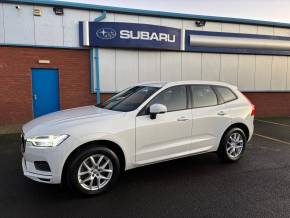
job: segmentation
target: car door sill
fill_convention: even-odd
[[[171,155],[164,157],[147,160],[142,161],[138,161],[135,163],[136,167],[146,165],[152,164],[160,162],[164,162],[167,161],[181,158],[185,157],[190,156],[201,154],[207,152],[214,147],[210,146],[206,146],[208,147],[200,148],[196,149],[180,153]]]

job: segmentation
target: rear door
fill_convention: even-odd
[[[222,101],[212,86],[208,85],[192,85],[191,88],[193,107],[192,111],[193,121],[193,128],[192,135],[193,141],[191,145],[191,152],[201,152],[206,151],[218,146],[221,136],[224,130],[230,121],[230,120],[226,115],[224,110],[224,106]]]

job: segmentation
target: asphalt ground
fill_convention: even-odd
[[[126,172],[120,179],[117,185],[109,192],[101,196],[90,198],[79,198],[65,191],[58,185],[50,185],[37,183],[29,180],[22,175],[21,164],[20,143],[18,135],[0,135],[0,217],[116,217],[244,217],[290,217],[290,117],[285,118],[259,119],[255,121],[255,134],[248,146],[243,158],[238,163],[232,164],[226,164],[219,161],[215,154],[208,154],[195,156],[148,166]]]

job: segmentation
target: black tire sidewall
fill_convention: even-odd
[[[235,162],[239,160],[242,157],[246,147],[247,139],[245,134],[242,129],[236,127],[227,131],[223,137],[219,146],[218,153],[219,157],[223,160],[230,162]],[[240,134],[242,137],[244,142],[243,145],[242,151],[240,155],[236,158],[234,159],[229,156],[226,150],[226,146],[229,138],[235,132]]]
[[[85,196],[93,195],[97,195],[105,192],[109,190],[116,182],[119,176],[120,172],[120,163],[118,158],[116,154],[111,150],[105,147],[92,147],[81,151],[75,155],[71,162],[68,166],[68,168],[66,171],[66,183],[72,191],[82,195],[87,195]],[[94,154],[103,154],[107,156],[112,162],[113,166],[113,173],[112,177],[108,183],[107,185],[100,189],[93,191],[87,190],[80,185],[78,179],[78,170],[81,164],[85,159]]]

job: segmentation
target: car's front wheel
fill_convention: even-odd
[[[246,146],[247,139],[242,129],[238,128],[232,128],[226,132],[221,140],[217,153],[220,158],[225,161],[232,162],[238,161],[241,158]]]
[[[118,158],[116,154],[111,150],[105,147],[92,147],[83,150],[76,154],[69,164],[65,174],[66,181],[66,185],[72,190],[84,195],[97,195],[109,190],[119,177],[120,171],[120,163]]]

